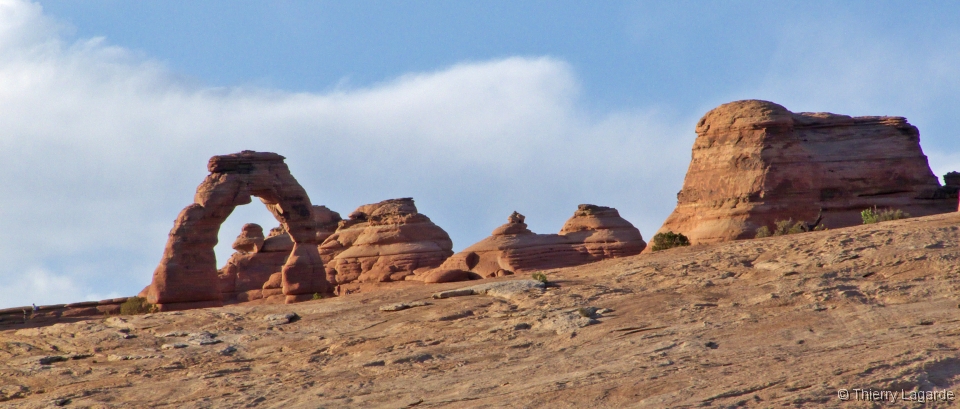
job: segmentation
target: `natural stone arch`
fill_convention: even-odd
[[[194,202],[180,212],[170,233],[161,262],[154,273],[152,283],[146,290],[148,301],[158,306],[161,311],[219,306],[223,305],[218,284],[217,266],[214,248],[217,243],[220,226],[237,206],[251,203],[251,196],[257,196],[287,231],[294,243],[293,249],[282,269],[282,290],[287,302],[309,299],[315,293],[326,294],[331,292],[317,248],[316,226],[311,217],[312,204],[306,192],[291,174],[281,155],[265,152],[244,151],[239,153],[212,157],[207,164],[210,173],[197,189]]]

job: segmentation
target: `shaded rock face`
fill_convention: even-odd
[[[265,236],[264,238],[262,226],[252,223],[243,225],[241,233],[237,238],[232,245],[232,248],[238,252],[245,253],[249,253],[258,252],[263,247]]]
[[[224,303],[245,302],[263,299],[273,302],[285,302],[285,296],[282,292],[282,276],[281,271],[294,249],[294,242],[283,226],[271,229],[269,237],[263,238],[263,230],[258,224],[245,224],[233,247],[236,251],[218,272],[221,293]],[[311,216],[316,229],[317,244],[332,235],[341,219],[339,213],[332,211],[324,206],[312,206]],[[250,242],[260,245],[253,246]]]
[[[317,293],[331,293],[331,288],[325,277],[321,260],[316,250],[317,228],[312,218],[312,205],[305,191],[290,173],[283,156],[273,153],[244,151],[236,154],[212,157],[208,163],[210,173],[197,189],[194,203],[183,209],[175,221],[160,263],[154,273],[152,282],[145,292],[149,301],[159,307],[161,311],[222,305],[221,282],[217,272],[214,247],[217,243],[219,228],[235,207],[251,202],[251,196],[257,196],[283,226],[293,244],[280,270],[282,274],[282,292],[290,302]],[[255,228],[250,227],[249,237],[237,244],[244,249],[252,249],[257,241]]]
[[[431,221],[427,216],[419,214],[412,198],[402,198],[361,206],[351,214],[348,220],[340,221],[337,230],[319,246],[319,253],[326,268],[327,278],[331,283],[342,284],[356,282],[386,282],[403,280],[417,270],[424,270],[437,267],[452,254],[452,242],[446,232]]]
[[[952,211],[957,207],[956,194],[942,188],[930,169],[927,160],[920,147],[918,129],[901,117],[854,117],[825,113],[794,113],[775,103],[755,99],[724,104],[708,112],[698,123],[692,157],[676,207],[659,231],[671,231],[684,234],[695,244],[716,242],[754,237],[760,226],[772,227],[777,220],[814,221],[822,209],[822,224],[831,228],[861,224],[860,211],[872,207],[901,209],[916,217]]]
[[[605,259],[639,254],[647,246],[638,229],[620,216],[614,208],[585,204],[579,206],[573,217],[565,223],[559,234],[535,234],[528,229],[523,216],[515,212],[509,217],[507,223],[495,229],[489,237],[452,256],[439,267],[436,271],[461,270],[474,273],[483,279],[523,272],[580,265]],[[437,272],[429,271],[417,277],[426,281]]]
[[[944,177],[944,181],[945,183],[944,190],[948,192],[947,194],[952,197],[957,197],[960,192],[960,172],[953,171],[948,173]],[[958,200],[958,211],[960,211],[960,200]]]

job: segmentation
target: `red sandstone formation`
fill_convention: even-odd
[[[437,267],[452,254],[452,243],[447,233],[435,224],[426,216],[417,212],[412,198],[402,198],[361,206],[349,216],[349,220],[341,221],[336,231],[319,246],[319,251],[324,263],[329,281],[338,284],[357,282],[382,282],[402,280],[416,270],[424,270]]]
[[[471,246],[451,257],[438,268],[417,276],[425,282],[436,282],[438,276],[442,276],[445,281],[452,281],[452,276],[467,279],[472,277],[450,272],[458,270],[473,273],[480,278],[488,278],[536,270],[574,266],[610,258],[621,257],[639,254],[646,246],[639,231],[631,224],[620,216],[616,209],[592,205],[580,205],[572,218],[567,221],[559,234],[535,234],[526,227],[524,216],[514,212],[508,219],[507,223],[495,229],[491,236]]]
[[[292,242],[292,247],[281,268],[281,290],[287,302],[306,299],[316,293],[327,294],[332,290],[323,273],[323,266],[316,246],[318,234],[312,215],[310,199],[304,190],[290,173],[283,156],[273,153],[245,151],[235,154],[212,157],[207,165],[210,173],[198,188],[194,203],[188,206],[179,214],[170,233],[162,259],[154,274],[151,285],[145,291],[149,302],[157,305],[161,311],[216,306],[223,305],[214,252],[220,225],[236,206],[251,203],[250,196],[257,196],[284,227]],[[252,248],[242,243],[242,248]]]
[[[250,223],[244,225],[240,234],[232,245],[232,248],[237,251],[243,253],[254,253],[259,251],[263,246],[265,240],[262,227],[256,224]]]
[[[245,302],[264,299],[272,303],[285,301],[285,296],[281,290],[281,270],[294,246],[293,241],[282,225],[271,230],[269,236],[264,239],[261,226],[254,224],[245,224],[233,247],[236,251],[218,272],[222,296],[225,303]],[[323,206],[312,206],[311,216],[316,229],[316,239],[318,243],[332,235],[341,219],[339,214]],[[257,247],[252,246],[259,243]]]
[[[814,220],[822,209],[823,225],[833,228],[861,224],[861,210],[873,207],[902,209],[915,217],[953,211],[957,206],[956,193],[942,188],[930,169],[920,146],[918,129],[901,117],[852,117],[827,113],[793,113],[774,103],[755,99],[724,104],[708,112],[698,123],[691,161],[676,207],[659,231],[671,231],[684,234],[694,243],[709,243],[754,237],[759,226],[773,226],[776,220]]]
[[[271,291],[264,291],[264,285],[276,274],[280,272],[288,257],[293,249],[293,243],[288,234],[275,235],[265,239],[262,238],[262,228],[255,224],[246,224],[237,242],[245,238],[248,231],[248,226],[253,226],[261,232],[261,246],[253,251],[244,251],[235,244],[234,249],[239,250],[231,256],[223,267],[218,272],[222,300],[227,303],[251,301],[273,297],[273,301],[283,301],[285,297],[277,286],[270,287]]]
[[[339,225],[339,223],[342,219],[339,213],[331,210],[325,206],[313,206],[312,218],[317,228],[316,243],[322,243],[335,232]]]
[[[960,172],[953,171],[948,173],[944,177],[944,190],[946,190],[954,196],[958,196],[958,193],[960,193]],[[960,211],[960,203],[958,203],[958,211]]]
[[[617,210],[613,208],[586,204],[581,204],[578,208],[573,217],[567,220],[559,234],[576,243],[574,247],[580,252],[589,254],[591,261],[597,261],[607,258],[623,257],[638,254],[647,246],[638,229],[620,216]]]

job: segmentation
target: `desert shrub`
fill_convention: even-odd
[[[802,221],[794,222],[792,218],[784,220],[779,220],[775,221],[775,230],[771,230],[768,226],[762,226],[756,230],[756,238],[760,238],[774,236],[778,236],[802,233],[808,231],[822,231],[827,229],[822,223],[811,229]]]
[[[878,222],[903,219],[911,217],[911,215],[899,209],[886,209],[881,211],[878,215]]]
[[[538,281],[543,282],[541,283],[547,284],[548,282],[547,276],[544,273],[540,272],[536,272],[532,274],[532,279]]]
[[[156,309],[154,305],[149,303],[145,298],[139,297],[130,297],[125,302],[120,305],[120,313],[123,315],[135,315],[155,312]]]
[[[690,245],[689,239],[681,233],[675,233],[671,231],[656,234],[653,238],[653,244],[652,251],[658,251],[678,247]]]
[[[312,297],[312,300],[318,300],[324,298],[318,293],[314,293]]]
[[[773,233],[774,236],[779,236],[792,234],[796,234],[804,232],[804,224],[802,221],[794,222],[792,218],[784,220],[777,220],[775,223],[776,227]]]
[[[875,207],[866,209],[861,212],[861,216],[864,224],[871,224],[886,221],[903,219],[911,217],[910,214],[898,209],[887,209],[879,210]]]
[[[787,230],[787,234],[797,234],[805,232],[804,225],[803,221],[798,221],[798,222],[794,224]]]

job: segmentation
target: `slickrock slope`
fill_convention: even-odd
[[[541,289],[521,277],[409,287],[285,305],[239,306],[95,319],[35,328],[0,326],[0,406],[13,408],[80,407],[230,408],[407,407],[427,408],[710,407],[872,408],[889,406],[875,402],[838,400],[838,390],[941,390],[960,391],[960,319],[956,318],[960,286],[960,214],[955,213],[788,236],[687,247],[545,272],[555,286]],[[479,283],[510,283],[508,287],[452,292]],[[486,294],[432,298],[433,294]],[[914,407],[910,402],[897,401],[889,407]]]
[[[448,259],[437,270],[457,270],[475,273],[478,278],[498,277],[509,274],[544,269],[575,266],[605,259],[639,254],[646,246],[638,229],[620,216],[616,209],[582,203],[572,217],[565,223],[559,234],[535,234],[528,229],[524,217],[516,212],[509,216],[507,223],[495,229],[491,236],[467,248]],[[426,272],[420,277],[429,277],[431,272]]]
[[[317,227],[312,218],[312,206],[308,195],[291,174],[281,155],[265,152],[244,151],[239,153],[212,157],[208,164],[209,174],[197,189],[194,203],[183,209],[175,221],[160,263],[154,273],[152,283],[144,291],[149,301],[163,310],[174,310],[223,305],[214,252],[220,226],[236,206],[251,203],[251,196],[257,196],[282,225],[294,244],[281,270],[281,289],[287,301],[307,299],[314,293],[328,294],[333,290],[325,278],[317,249]]]
[[[446,232],[424,215],[419,213],[412,198],[400,198],[361,206],[350,215],[349,220],[341,221],[336,231],[319,246],[319,251],[326,269],[327,278],[331,283],[342,284],[361,282],[379,282],[402,281],[416,270],[424,270],[436,267],[452,254],[452,242]]]
[[[918,129],[901,117],[852,117],[827,113],[793,113],[774,103],[755,99],[728,103],[711,110],[699,121],[690,165],[675,210],[659,230],[683,233],[694,243],[709,243],[753,237],[760,226],[773,227],[775,221],[789,219],[813,222],[822,208],[823,224],[829,228],[861,224],[860,211],[872,207],[901,209],[914,217],[955,211],[957,207],[956,189],[943,189],[931,171],[921,149]]]

